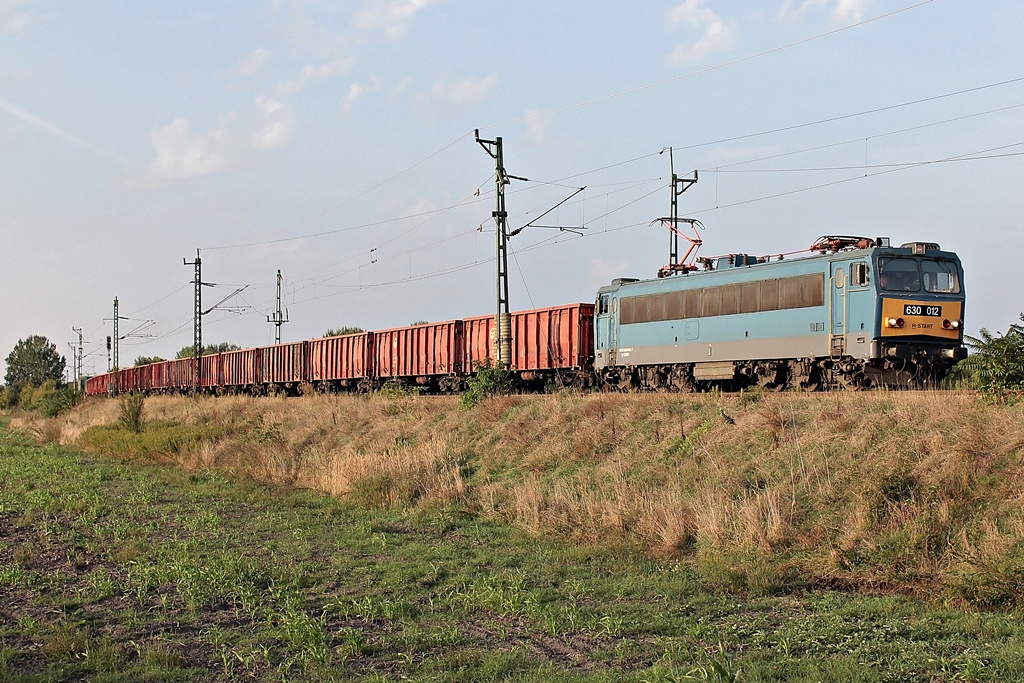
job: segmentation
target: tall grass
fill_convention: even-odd
[[[557,534],[589,542],[633,543],[656,553],[689,559],[706,569],[710,581],[740,589],[772,591],[806,583],[911,589],[956,600],[981,601],[1013,591],[993,577],[1014,575],[1024,563],[1016,548],[1024,523],[1019,486],[1024,439],[1022,407],[988,405],[969,392],[832,394],[494,396],[462,409],[457,398],[303,396],[297,399],[228,397],[195,401],[154,397],[148,400],[152,423],[162,423],[171,456],[190,469],[222,468],[266,481],[310,488],[369,507],[424,508],[455,507],[479,516],[507,521],[537,535]],[[90,420],[110,423],[112,413],[92,409]],[[95,426],[82,437],[99,448]]]

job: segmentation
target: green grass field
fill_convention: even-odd
[[[787,587],[775,595],[728,591],[729,556],[714,565],[652,554],[623,537],[578,540],[555,534],[531,534],[452,505],[371,507],[212,470],[86,454],[56,445],[40,445],[6,429],[0,431],[0,681],[276,681],[280,680],[575,681],[1024,681],[1024,624],[1016,612],[945,608],[942,602],[888,592],[819,590]]]

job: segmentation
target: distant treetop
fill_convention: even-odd
[[[359,327],[349,326],[345,326],[337,329],[331,328],[325,331],[323,337],[330,337],[341,336],[360,333],[364,332],[365,330]]]
[[[49,379],[58,385],[62,383],[66,365],[65,357],[59,354],[55,345],[44,336],[33,335],[19,341],[6,359],[7,367],[5,381],[8,387],[40,386]]]
[[[207,355],[241,349],[238,345],[223,342],[218,344],[203,345],[202,355]],[[186,358],[192,358],[194,355],[194,347],[190,345],[183,348],[177,352],[175,358],[179,359]]]

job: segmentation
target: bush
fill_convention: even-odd
[[[37,388],[30,385],[24,385],[19,391],[16,403],[24,410],[32,410],[35,406],[35,396],[37,392]],[[37,387],[40,392],[45,391],[43,387]]]
[[[508,369],[493,365],[489,358],[482,363],[477,363],[475,375],[468,380],[468,389],[460,398],[459,405],[464,409],[469,409],[475,406],[488,396],[508,395],[514,387],[514,376]]]
[[[18,401],[18,391],[11,387],[4,387],[0,392],[0,410],[3,410],[15,407]]]
[[[980,332],[980,338],[966,337],[966,343],[975,352],[956,365],[951,376],[951,384],[977,390],[990,401],[1004,403],[1011,402],[1015,393],[1024,390],[1024,327],[1013,324],[1005,335],[993,334],[983,327]],[[1024,313],[1019,317],[1024,323]]]
[[[120,411],[119,423],[128,430],[134,433],[139,433],[143,430],[144,420],[143,412],[144,410],[144,396],[140,393],[123,394],[119,399]]]
[[[70,410],[73,407],[81,400],[82,395],[74,386],[64,386],[46,395],[37,401],[44,414],[48,417],[55,417]]]

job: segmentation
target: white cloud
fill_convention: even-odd
[[[377,76],[371,76],[366,83],[354,83],[350,84],[349,91],[340,103],[340,113],[343,115],[348,115],[357,101],[363,99],[367,94],[376,92],[382,88],[382,82]]]
[[[431,4],[435,0],[371,0],[368,6],[356,17],[358,27],[369,30],[381,29],[388,38],[394,40],[403,35],[413,14]]]
[[[112,160],[120,162],[126,162],[123,158],[97,145],[70,134],[51,124],[4,100],[0,99],[0,110],[5,111],[12,116],[54,135],[77,145],[87,148]]]
[[[446,80],[439,81],[428,91],[416,95],[413,99],[413,103],[419,106],[435,106],[443,109],[472,107],[482,102],[491,88],[498,83],[496,76],[489,76],[478,80],[465,79],[453,82]]]
[[[281,102],[267,96],[262,96],[256,99],[257,108],[262,116],[263,122],[260,128],[251,138],[253,145],[261,149],[277,149],[286,145],[291,139],[294,123],[293,106]]]
[[[260,47],[253,50],[244,58],[240,62],[238,66],[238,72],[244,76],[252,76],[262,71],[269,59],[271,53],[268,49]]]
[[[23,6],[27,4],[27,0],[0,0],[0,33],[16,33],[22,31],[33,20],[33,15],[29,12],[23,10]]]
[[[866,9],[870,4],[870,0],[838,0],[832,14],[832,21],[838,23],[854,23],[862,20]]]
[[[237,118],[234,113],[221,117],[216,126],[203,134],[195,133],[186,117],[179,117],[167,125],[152,128],[148,137],[156,155],[145,175],[144,184],[153,185],[200,176],[207,176],[245,167],[258,160],[257,153],[265,154],[285,147],[292,139],[295,126],[294,106],[266,95],[255,99],[254,114],[239,125],[233,125]],[[130,180],[130,186],[137,187],[141,183]]]
[[[538,146],[544,144],[547,139],[547,132],[552,122],[550,116],[542,116],[538,110],[534,109],[529,109],[525,113],[527,128],[526,138],[531,143]]]
[[[352,68],[353,60],[349,59],[338,59],[317,65],[311,64],[304,65],[295,78],[289,81],[283,81],[278,83],[275,89],[276,94],[280,97],[287,97],[296,94],[305,88],[308,83],[346,74]]]
[[[150,131],[149,138],[156,154],[147,175],[151,181],[158,182],[215,174],[224,169],[228,160],[226,126],[228,119],[223,119],[216,128],[203,135],[198,135],[193,132],[187,119],[180,117],[165,127],[155,127]]]
[[[667,18],[670,27],[674,29],[684,22],[690,26],[703,32],[700,38],[691,44],[677,46],[670,55],[670,62],[676,65],[700,62],[710,54],[730,49],[736,43],[737,29],[735,21],[723,21],[719,15],[711,9],[701,6],[704,0],[688,0],[668,11]]]
[[[349,92],[343,101],[341,107],[341,112],[344,114],[348,114],[356,100],[363,94],[363,87],[357,83],[350,84]]]
[[[796,20],[813,11],[831,8],[830,21],[837,24],[845,24],[854,23],[862,20],[866,11],[871,4],[871,0],[805,0],[799,3],[794,0],[786,0],[780,10],[779,19],[790,21]]]

